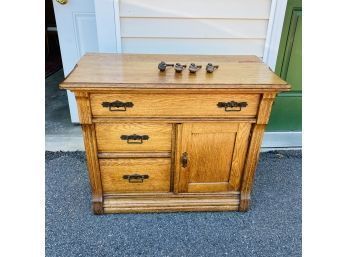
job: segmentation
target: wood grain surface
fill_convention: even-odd
[[[192,117],[196,116],[201,117],[236,117],[240,116],[255,117],[258,110],[260,95],[256,94],[230,94],[224,93],[226,94],[92,94],[90,99],[91,103],[92,115],[95,117],[103,117],[101,116],[111,117],[175,117],[179,116],[184,117]],[[125,110],[127,111],[111,111],[107,108],[102,106],[102,102],[113,102],[117,100],[123,102],[132,102],[134,106]],[[240,111],[227,111],[223,108],[218,108],[217,104],[220,102],[231,102],[229,101],[242,102],[247,102],[247,107],[242,107]]]
[[[240,188],[245,162],[249,141],[249,137],[251,128],[251,124],[250,123],[246,123],[242,122],[244,123],[239,123],[235,142],[232,162],[229,180],[229,182],[231,190],[238,191],[240,190]]]
[[[121,192],[169,192],[170,186],[170,170],[171,162],[170,158],[157,158],[159,159],[151,158],[140,158],[138,159],[116,159],[112,160],[108,159],[101,159],[99,160],[102,182],[104,193]],[[124,175],[131,175],[133,174],[148,175],[149,179],[144,179],[142,183],[131,183],[126,179],[123,178]]]
[[[95,214],[103,214],[103,190],[102,186],[99,166],[97,154],[96,140],[95,133],[95,129],[94,124],[82,124],[82,129],[83,135],[86,154],[88,173],[91,188],[92,200],[92,209]]]
[[[92,120],[90,103],[89,98],[89,93],[85,92],[75,92],[75,100],[76,98],[78,112],[80,124],[92,124]]]
[[[172,154],[171,152],[107,152],[103,153],[98,153],[98,158],[103,159],[107,159],[130,158],[169,158],[173,155]]]
[[[179,173],[177,180],[178,192],[214,192],[231,191],[239,188],[240,179],[244,165],[244,157],[246,153],[246,148],[248,141],[250,127],[250,123],[221,123],[186,123],[181,126],[180,139],[177,148],[181,156],[177,156],[177,160],[176,165],[181,167],[177,169]],[[183,153],[187,153],[188,161],[187,167],[183,167],[180,159]],[[235,149],[238,138],[238,149]]]
[[[239,194],[211,194],[207,193],[201,194],[193,193],[176,195],[178,194],[150,194],[142,193],[144,194],[130,195],[132,194],[124,195],[113,195],[105,198],[104,205],[103,204],[105,213],[128,213],[132,212],[136,213],[151,212],[165,212],[188,211],[233,211],[238,210],[239,202]]]
[[[266,65],[262,63],[254,56],[213,56],[167,55],[113,54],[87,54],[82,57],[77,66],[61,85],[62,88],[72,89],[82,87],[86,88],[104,84],[108,84],[110,88],[126,85],[130,87],[142,88],[147,84],[159,85],[161,87],[173,85],[178,88],[186,87],[188,85],[198,87],[201,85],[211,85],[214,89],[220,85],[227,85],[232,88],[236,86],[250,85],[254,88],[262,87],[262,85],[273,85],[274,88],[283,89],[288,89],[289,87],[286,82],[270,71]],[[180,74],[175,73],[174,68],[169,68],[164,72],[160,72],[157,67],[160,61],[164,61],[167,63],[174,63],[178,62],[188,65],[193,62],[204,66],[202,70],[193,75],[188,72],[187,70]],[[214,73],[210,74],[205,72],[205,65],[211,62],[220,66]]]
[[[253,127],[252,131],[250,144],[245,165],[242,182],[240,191],[241,193],[240,205],[239,210],[242,211],[247,211],[250,206],[250,199],[252,186],[254,179],[256,169],[260,151],[260,147],[261,145],[265,127],[265,125],[261,124],[257,124]]]
[[[171,151],[171,142],[172,124],[163,124],[141,123],[124,123],[116,124],[102,123],[98,123],[94,126],[96,126],[97,146],[99,152],[115,152],[132,151],[136,152],[153,151]],[[129,144],[126,140],[122,140],[121,137],[123,135],[133,135],[131,134],[142,135],[146,135],[150,138],[147,140],[143,140],[140,145],[140,140],[131,140]],[[134,144],[135,141],[138,144]]]

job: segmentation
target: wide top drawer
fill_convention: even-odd
[[[134,117],[191,117],[232,117],[236,116],[255,117],[257,112],[260,99],[260,94],[178,94],[165,94],[161,93],[155,94],[137,94],[91,94],[90,99],[91,103],[92,115],[96,117],[100,116],[109,117],[117,116],[118,117],[125,117],[129,116]]]

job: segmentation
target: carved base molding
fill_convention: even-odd
[[[103,206],[105,214],[116,213],[135,213],[158,212],[167,212],[190,211],[238,211],[239,203],[239,192],[235,192],[232,194],[182,194],[178,195],[170,193],[166,194],[145,194],[140,196],[138,195],[120,195],[104,196],[104,202]]]

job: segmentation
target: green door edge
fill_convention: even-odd
[[[292,85],[292,89],[290,92],[286,92],[279,94],[274,103],[269,123],[267,127],[267,131],[302,131],[302,0],[288,0],[283,27],[276,65],[275,72],[290,84]]]

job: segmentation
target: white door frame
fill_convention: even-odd
[[[278,52],[282,31],[285,15],[287,3],[287,0],[272,0],[271,8],[268,26],[263,57],[263,62],[269,65],[274,72],[275,69]]]
[[[97,29],[99,49],[99,52],[110,53],[122,53],[121,40],[121,32],[119,12],[119,0],[94,0]]]

